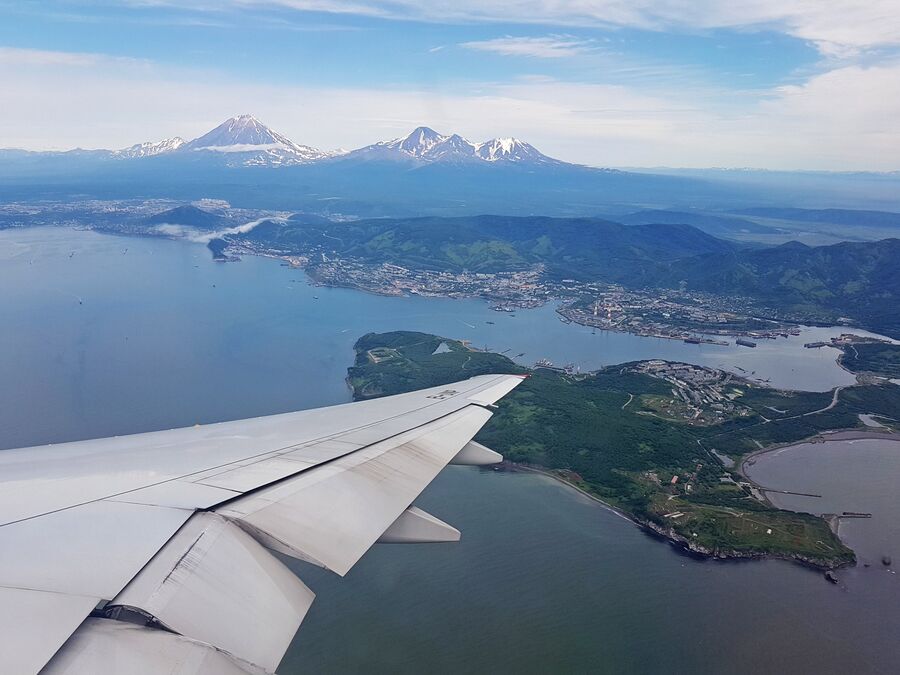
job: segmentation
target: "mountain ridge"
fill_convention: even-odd
[[[227,119],[203,135],[188,141],[178,136],[160,141],[146,141],[115,150],[22,151],[10,148],[0,148],[0,152],[11,158],[17,155],[51,157],[74,153],[105,159],[127,160],[166,156],[186,156],[190,153],[202,153],[229,166],[261,166],[270,167],[289,166],[331,160],[354,161],[405,161],[414,164],[444,163],[451,164],[465,163],[539,165],[571,165],[543,154],[529,143],[510,137],[474,143],[457,134],[443,135],[426,126],[419,126],[405,136],[375,143],[348,151],[324,151],[308,145],[299,144],[264,124],[250,114],[242,114]]]
[[[512,137],[491,139],[483,142],[472,142],[458,134],[443,135],[426,126],[419,126],[406,136],[379,142],[350,151],[341,157],[348,159],[421,162],[499,162],[543,164],[568,164],[543,154],[530,144]]]

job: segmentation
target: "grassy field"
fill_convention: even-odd
[[[841,358],[841,364],[846,368],[854,372],[871,372],[889,378],[900,378],[900,345],[896,345],[884,343],[859,343],[843,347],[843,354]]]
[[[571,376],[545,369],[528,371],[501,355],[471,350],[460,342],[420,333],[398,332],[366,335],[356,344],[357,358],[348,375],[357,400],[439,385],[485,373],[531,373],[531,377],[501,401],[494,416],[477,438],[513,461],[554,470],[586,491],[695,548],[716,555],[778,555],[828,567],[853,561],[853,553],[834,536],[822,518],[775,509],[754,499],[708,452],[709,448],[737,457],[766,445],[804,439],[822,430],[859,426],[858,412],[900,411],[900,386],[864,386],[841,390],[838,404],[825,411],[833,401],[833,393],[781,392],[739,381],[735,412],[721,423],[693,423],[663,415],[668,406],[678,406],[666,381],[634,371],[633,364],[613,366],[588,376]],[[370,353],[390,355],[375,362]]]

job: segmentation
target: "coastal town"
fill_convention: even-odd
[[[299,250],[252,237],[233,237],[250,231],[247,224],[282,220],[291,214],[273,211],[235,208],[225,202],[210,198],[196,204],[219,215],[218,230],[163,224],[153,216],[173,203],[163,199],[133,200],[90,200],[61,203],[10,203],[0,206],[0,228],[45,225],[75,226],[128,235],[184,238],[208,245],[216,262],[238,262],[241,255],[255,255],[279,259],[291,267],[304,269],[313,283],[324,286],[345,287],[382,295],[485,299],[498,312],[512,313],[557,300],[559,320],[606,331],[615,331],[700,344],[733,345],[743,348],[755,348],[759,341],[800,334],[797,324],[834,323],[824,316],[791,316],[753,300],[735,295],[724,296],[686,289],[630,288],[605,282],[553,278],[541,263],[518,270],[489,272],[462,270],[457,271],[414,267],[344,255],[339,256],[319,243]]]
[[[253,244],[243,243],[229,248],[236,253],[262,255],[283,259],[291,266],[304,268],[314,282],[324,286],[346,287],[389,296],[416,295],[426,297],[481,298],[489,302],[495,311],[508,313],[540,306],[549,301],[562,301],[557,311],[563,323],[575,323],[594,328],[702,344],[730,345],[729,336],[739,346],[754,348],[757,341],[801,334],[796,324],[801,318],[782,317],[777,310],[756,305],[749,299],[734,296],[724,297],[708,293],[654,289],[627,289],[619,285],[566,279],[556,281],[548,279],[542,264],[519,271],[486,273],[482,272],[415,269],[389,263],[372,263],[359,259],[332,256],[320,250],[297,255]]]
[[[308,264],[307,272],[316,283],[329,286],[342,286],[384,295],[417,295],[425,297],[440,297],[459,298],[482,297],[492,302],[496,308],[508,311],[520,308],[530,308],[540,306],[552,297],[550,290],[541,282],[542,266],[523,271],[488,273],[435,271],[422,269],[416,270],[388,263],[374,265],[358,260],[331,258],[323,254],[321,261]]]
[[[575,295],[575,299],[565,301],[558,311],[562,319],[594,328],[633,333],[646,336],[682,340],[691,343],[730,344],[724,337],[738,337],[737,345],[755,348],[757,339],[775,339],[800,334],[799,329],[774,309],[758,306],[748,299],[737,296],[726,297],[694,291],[662,289],[627,289],[619,285],[598,283],[582,284],[569,280],[563,282],[564,297]]]

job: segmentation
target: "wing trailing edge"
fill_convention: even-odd
[[[375,542],[456,542],[460,531],[412,505],[415,499],[447,464],[485,465],[502,458],[471,439],[492,415],[488,408],[522,381],[520,376],[488,375],[423,391],[330,408],[195,428],[0,453],[0,471],[10,468],[17,493],[0,503],[0,672],[65,674],[96,672],[218,674],[274,672],[315,595],[269,551],[277,551],[345,575]],[[66,491],[66,461],[78,477],[74,489]],[[44,500],[54,485],[63,486],[61,494]],[[27,491],[28,480],[35,480],[35,491]]]

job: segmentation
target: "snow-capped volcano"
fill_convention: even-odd
[[[544,155],[530,144],[511,138],[490,140],[482,143],[474,143],[457,134],[445,136],[427,127],[418,127],[407,136],[370,145],[347,153],[346,157],[352,159],[377,160],[396,160],[418,162],[485,162],[498,163],[547,164],[560,162]]]
[[[422,159],[426,158],[431,150],[445,141],[446,137],[427,127],[422,126],[416,128],[407,136],[380,142],[354,150],[346,154],[347,157],[364,159],[385,160],[397,160]]]
[[[453,134],[445,138],[431,149],[425,158],[431,161],[461,162],[477,160],[477,145],[472,143],[458,134]]]
[[[122,158],[134,158],[149,157],[171,152],[180,149],[186,142],[180,136],[155,142],[147,142],[136,144],[124,149],[113,151],[113,155]]]
[[[514,138],[497,138],[477,145],[476,153],[481,159],[491,162],[501,161],[541,163],[558,163],[558,161],[548,157],[539,151],[532,145]]]
[[[433,148],[446,140],[444,136],[442,136],[430,128],[422,126],[417,128],[406,137],[393,140],[384,144],[386,148],[396,149],[411,156],[418,157],[424,156]]]
[[[329,154],[308,146],[297,144],[281,134],[264,125],[251,115],[243,115],[230,118],[209,132],[185,144],[182,151],[204,151],[224,153],[237,153],[240,157],[240,163],[248,165],[280,165],[302,163],[311,161],[329,156]]]
[[[479,143],[472,142],[457,134],[443,135],[428,127],[419,126],[406,136],[373,144],[355,150],[328,152],[297,143],[268,127],[251,115],[246,114],[230,118],[202,136],[187,142],[179,137],[137,144],[118,150],[69,151],[65,153],[30,153],[49,156],[57,155],[123,159],[137,159],[164,156],[176,162],[187,161],[235,167],[242,166],[274,167],[316,163],[322,160],[400,162],[415,167],[430,164],[478,165],[483,164],[532,166],[539,165],[561,165],[565,163],[542,154],[534,146],[514,138],[498,138]]]

